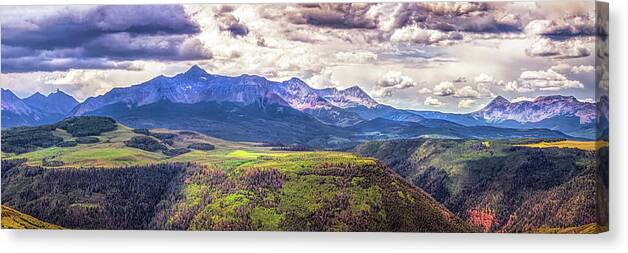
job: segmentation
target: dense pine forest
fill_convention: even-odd
[[[49,222],[66,228],[89,229],[147,229],[157,205],[175,177],[181,174],[191,164],[161,164],[110,169],[98,168],[67,169],[63,168],[47,169],[36,167],[20,166],[23,161],[15,160],[4,160],[2,168],[2,200],[4,204]]]
[[[377,158],[385,165],[393,169],[403,177],[428,192],[432,196],[462,218],[473,224],[483,227],[484,231],[524,232],[541,227],[571,227],[595,223],[604,226],[608,224],[608,207],[600,205],[608,200],[608,164],[599,161],[608,161],[608,148],[601,148],[597,151],[589,151],[570,148],[531,148],[517,145],[539,140],[505,141],[446,140],[417,139],[366,143],[356,147],[355,151],[363,155]]]

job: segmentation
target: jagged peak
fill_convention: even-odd
[[[61,90],[57,88],[55,92],[50,93],[48,96],[65,96],[70,97],[72,96],[68,94]]]
[[[304,81],[297,77],[293,77],[289,79],[288,82],[296,82],[305,83]]]
[[[36,92],[30,96],[25,99],[31,100],[29,99],[44,99],[48,96],[46,96],[42,94],[38,91]]]
[[[354,85],[350,87],[343,90],[341,90],[341,92],[347,94],[347,93],[355,96],[365,98],[371,100],[376,103],[371,97],[369,97],[371,96],[358,86],[356,85]]]
[[[12,96],[17,97],[13,91],[9,89],[7,89],[1,88],[2,95],[5,96]]]
[[[342,91],[354,91],[358,92],[365,93],[359,86],[355,85],[352,86],[347,88]]]
[[[492,103],[510,103],[510,101],[504,97],[502,96],[498,96],[494,98],[491,102]]]
[[[282,84],[287,85],[294,87],[296,86],[297,87],[304,88],[309,90],[313,89],[307,83],[300,79],[296,77],[293,77],[288,80],[282,82]]]
[[[195,64],[195,65],[192,66],[183,74],[188,75],[208,75],[208,74],[204,69],[199,66]]]
[[[539,96],[533,101],[536,102],[537,102],[549,100],[562,100],[579,101],[573,96],[555,95],[552,95],[548,96]]]
[[[511,104],[509,100],[502,96],[498,96],[494,98],[481,110],[480,111],[488,110],[491,108],[498,106],[502,106],[509,105]]]

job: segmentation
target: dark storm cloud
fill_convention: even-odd
[[[189,37],[200,32],[199,25],[190,20],[181,6],[169,5],[146,5],[142,6],[100,6],[86,10],[68,8],[60,10],[56,14],[44,17],[14,20],[5,20],[2,29],[2,48],[3,72],[53,71],[74,68],[125,68],[127,64],[118,64],[113,61],[123,61],[149,59],[176,60],[185,60],[211,58],[211,53],[202,47],[200,42]],[[17,67],[11,64],[22,64]]]
[[[103,35],[123,32],[136,35],[173,34],[194,34],[201,31],[197,24],[189,20],[181,6],[145,5],[143,6],[101,6],[85,12],[75,11],[71,9],[65,9],[56,15],[48,18],[26,21],[32,25],[27,27],[21,26],[12,26],[11,22],[2,27],[3,40],[2,44],[40,49],[50,49],[76,47]]]
[[[227,5],[223,5],[215,8],[215,14],[216,12],[215,18],[218,24],[219,29],[222,31],[228,31],[232,37],[244,36],[248,35],[249,31],[248,27],[244,24],[240,22],[240,20],[231,13],[235,9],[231,6]]]
[[[603,31],[601,31],[595,22],[594,18],[586,16],[575,16],[573,17],[569,17],[558,21],[538,20],[530,22],[530,26],[529,30],[535,35],[542,36],[556,40],[565,40],[574,37],[604,36],[608,35]]]
[[[400,7],[393,10],[382,8],[382,5],[365,3],[357,3],[331,4],[303,4],[290,8],[280,7],[281,11],[272,11],[279,7],[273,7],[268,10],[262,10],[262,16],[273,20],[281,19],[293,24],[306,25],[339,29],[384,29],[388,32],[411,25],[417,25],[423,28],[449,32],[496,33],[518,32],[522,30],[521,24],[510,19],[505,19],[495,16],[494,7],[486,3],[404,3],[393,5]]]
[[[427,28],[444,31],[452,31],[478,33],[499,33],[518,32],[522,29],[519,24],[511,22],[507,22],[495,16],[495,6],[490,5],[490,3],[420,3],[416,4],[409,4],[402,15],[406,17],[397,24],[401,27],[414,23],[419,24]]]
[[[358,28],[372,29],[377,27],[375,23],[370,20],[366,17],[366,13],[371,5],[369,4],[356,4],[349,3],[345,4],[307,4],[301,5],[300,12],[289,12],[288,19],[292,22],[298,24],[307,24],[317,26],[321,26],[341,29]]]
[[[127,62],[116,62],[101,58],[71,59],[64,60],[50,59],[45,59],[33,57],[25,57],[21,58],[17,58],[3,59],[2,64],[2,73],[15,73],[37,71],[42,71],[46,72],[55,71],[65,71],[72,68],[77,69],[117,69],[138,70],[137,68],[133,67],[131,63]]]
[[[377,28],[377,24],[366,15],[370,7],[374,4],[362,3],[343,3],[339,4],[331,3],[321,3],[319,4],[314,3],[310,4],[302,4],[294,6],[289,6],[292,8],[285,8],[288,6],[270,6],[261,10],[261,16],[266,18],[275,20],[279,19],[283,19],[292,24],[299,24],[333,28],[340,29],[373,29]],[[278,8],[282,10],[278,12],[273,12]]]

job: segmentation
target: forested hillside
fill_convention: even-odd
[[[157,229],[180,230],[267,230],[290,231],[393,231],[436,232],[471,232],[477,230],[460,219],[420,189],[408,183],[373,159],[342,152],[283,152],[261,153],[242,150],[228,151],[221,150],[197,151],[190,157],[179,156],[170,162],[123,167],[45,167],[27,165],[26,159],[3,160],[2,173],[2,199],[3,203],[50,222],[70,229]],[[195,159],[204,163],[175,162],[179,159],[187,160],[202,156],[210,160]]]
[[[473,224],[480,226],[486,231],[522,232],[541,227],[566,228],[595,223],[606,225],[608,221],[608,208],[605,204],[608,197],[608,164],[599,164],[598,161],[608,161],[608,147],[600,148],[599,152],[582,150],[571,148],[532,148],[517,145],[531,141],[493,141],[416,139],[365,143],[356,147],[354,152],[379,159],[406,179],[428,192],[436,199],[462,218]]]

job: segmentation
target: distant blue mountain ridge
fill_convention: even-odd
[[[68,116],[93,115],[109,116],[131,127],[196,130],[225,139],[336,148],[353,145],[358,142],[369,140],[412,138],[427,136],[442,138],[575,138],[594,139],[607,128],[608,116],[608,102],[605,96],[598,104],[582,102],[572,97],[562,96],[539,97],[533,101],[511,102],[502,97],[497,97],[482,109],[472,113],[459,114],[430,111],[403,110],[379,103],[356,85],[342,90],[334,88],[316,89],[297,78],[277,83],[256,75],[225,76],[210,74],[198,66],[193,66],[187,71],[171,77],[161,75],[143,83],[123,88],[115,88],[105,94],[87,99],[81,103],[61,91],[45,96],[38,93],[24,99],[19,98],[9,90],[2,89],[2,127],[47,124]]]

